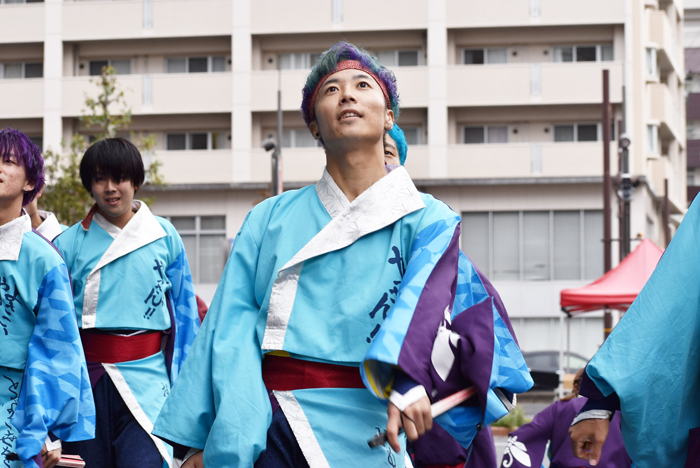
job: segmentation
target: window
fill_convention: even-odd
[[[284,53],[278,55],[278,62],[280,69],[284,70],[295,69],[311,69],[316,63],[321,53]]]
[[[531,211],[462,213],[462,248],[472,261],[494,281],[535,281],[596,279],[603,274],[603,246],[602,242],[603,220],[602,211],[579,210],[575,211]]]
[[[421,134],[422,132],[420,127],[416,126],[407,126],[402,128],[406,141],[407,145],[421,145]]]
[[[600,45],[588,45],[566,46],[558,46],[552,47],[552,62],[585,62],[610,61],[614,61],[614,49],[612,44],[604,44]]]
[[[387,67],[404,66],[419,66],[419,50],[381,50],[377,52],[377,57],[380,62],[383,65]]]
[[[646,64],[645,68],[647,77],[655,78],[659,76],[659,72],[657,64],[657,53],[656,49],[652,48],[647,48],[645,56],[646,58]]]
[[[507,63],[508,52],[508,48],[480,48],[478,49],[463,49],[463,64],[469,65],[480,64],[492,64]]]
[[[131,74],[131,59],[109,59],[107,60],[91,60],[89,63],[89,75],[94,76],[101,75],[103,67],[112,66],[114,69],[116,74],[125,75]]]
[[[301,129],[288,129],[282,131],[282,148],[291,148],[314,147],[321,146],[320,142],[314,139],[310,132],[306,127]]]
[[[468,144],[497,143],[508,143],[508,126],[465,126],[463,129],[463,143]]]
[[[43,149],[43,136],[29,136],[29,139],[38,147],[40,151]]]
[[[575,142],[573,141],[584,142],[599,141],[599,124],[574,124],[554,125],[554,142]]]
[[[209,150],[226,149],[229,147],[228,142],[228,132],[182,132],[180,133],[167,133],[165,138],[167,151],[198,150]]]
[[[659,154],[659,127],[656,125],[647,125],[647,149],[649,153],[654,154]]]
[[[17,62],[15,63],[0,63],[0,78],[5,79],[41,78],[43,77],[43,62]]]
[[[228,254],[228,243],[226,238],[225,221],[225,216],[199,216],[181,217],[170,217],[171,222],[181,236],[188,259],[194,283],[199,284],[204,283],[211,284],[218,283],[224,268]]]
[[[192,57],[176,57],[166,58],[166,73],[199,73],[226,72],[226,58],[223,56],[194,56]]]

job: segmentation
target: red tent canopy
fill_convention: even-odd
[[[644,239],[617,267],[611,270],[594,282],[584,287],[562,290],[560,303],[563,311],[573,314],[588,312],[606,308],[626,311],[635,299],[651,275],[663,253],[662,249],[657,246],[649,239]]]

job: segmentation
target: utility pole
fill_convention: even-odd
[[[272,168],[271,191],[271,196],[277,196],[283,192],[282,169],[282,156],[281,152],[282,138],[282,110],[281,77],[281,68],[278,59],[278,82],[277,105],[277,139],[272,156]]]
[[[603,222],[604,232],[604,270],[606,274],[612,267],[612,261],[611,204],[611,187],[610,164],[610,110],[609,87],[609,70],[603,70],[603,114],[602,118],[603,134],[603,214],[604,218]],[[604,337],[606,340],[612,329],[612,315],[610,310],[606,308],[604,315]]]

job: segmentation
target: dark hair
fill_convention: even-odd
[[[24,206],[31,202],[42,188],[45,182],[44,173],[44,161],[39,149],[24,133],[12,128],[0,129],[0,158],[8,157],[11,153],[15,155],[18,164],[24,168],[27,181],[34,185],[34,189],[23,193],[23,200],[22,205]]]
[[[143,184],[145,176],[143,161],[140,153],[134,144],[122,138],[117,137],[100,140],[91,145],[86,151],[80,163],[80,175],[83,186],[91,194],[93,181],[98,175],[109,178],[117,182],[125,180],[131,181],[132,185],[137,189]]]

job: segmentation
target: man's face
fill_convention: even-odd
[[[29,183],[26,177],[25,168],[19,164],[18,158],[12,153],[1,156],[0,163],[0,200],[6,202],[15,200],[18,198],[22,198],[25,191],[29,191],[34,188],[34,184]]]
[[[316,120],[309,125],[312,134],[320,133],[326,147],[333,147],[337,141],[342,140],[346,143],[365,141],[378,142],[382,139],[385,127],[390,127],[393,123],[393,112],[388,110],[380,85],[370,76],[361,70],[349,69],[340,71],[332,75],[321,85],[316,99],[315,108]]]
[[[135,188],[130,180],[124,180],[117,182],[111,178],[99,174],[93,179],[92,186],[92,194],[102,214],[107,218],[112,220],[120,217],[131,210],[136,188]]]
[[[400,165],[400,158],[398,149],[395,141],[389,134],[385,134],[384,139],[384,157],[385,165],[391,165],[396,166]]]

